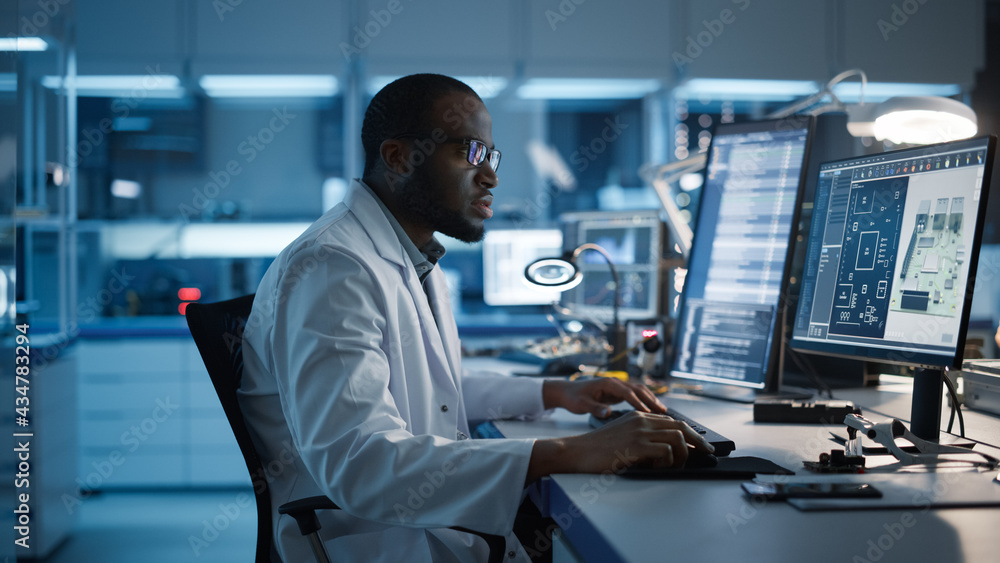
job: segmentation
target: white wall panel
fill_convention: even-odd
[[[161,0],[154,2],[139,2],[127,0],[92,0],[79,3],[77,11],[76,38],[79,74],[147,74],[147,65],[157,72],[176,74],[180,70],[184,48],[183,3],[178,0]]]
[[[420,67],[431,66],[430,71],[482,75],[502,75],[512,67],[511,63],[517,56],[516,32],[513,28],[516,16],[519,11],[518,2],[496,2],[452,0],[415,1],[409,0],[361,0],[356,22],[349,29],[348,44],[371,62],[370,73],[388,72],[394,74],[418,72]],[[497,65],[503,66],[504,71],[497,71]],[[352,49],[351,56],[358,54]]]
[[[130,2],[126,0],[95,0],[80,5],[77,27],[81,74],[107,71],[141,73],[146,65],[160,65],[161,72],[178,72],[189,60],[193,74],[228,72],[327,72],[339,75],[348,59],[361,55],[369,74],[400,74],[422,70],[466,74],[512,76],[522,64],[527,76],[650,76],[671,79],[679,72],[675,55],[691,59],[683,63],[685,76],[822,80],[837,71],[857,66],[867,69],[873,80],[971,83],[983,60],[982,1],[933,2],[926,0],[832,0],[824,2],[789,0],[711,0],[602,2],[597,0],[526,0],[507,2],[472,2],[457,0],[358,0],[334,2],[323,0],[250,0]]]
[[[348,3],[312,0],[266,0],[250,1],[222,0],[218,2],[197,1],[194,15],[195,37],[193,61],[196,73],[229,72],[255,72],[264,73],[287,72],[297,73],[314,72],[337,73],[343,60],[338,46],[343,39],[347,28]],[[231,10],[219,10],[219,4],[230,6]]]
[[[830,73],[827,46],[828,33],[827,2],[789,0],[687,0],[681,16],[684,25],[670,45],[670,63],[672,68],[689,77],[816,80],[826,78]]]
[[[915,82],[952,83],[972,86],[976,71],[984,65],[984,18],[982,2],[974,0],[955,0],[948,2],[938,2],[927,0],[844,0],[845,20],[848,24],[848,32],[843,48],[845,68],[860,67],[866,71],[869,80],[883,82]]]
[[[543,0],[527,3],[526,21],[520,22],[528,31],[526,42],[526,74],[530,77],[545,76],[602,77],[607,76],[670,77],[669,57],[671,30],[674,25],[676,3],[655,1],[633,2],[604,2],[596,0]]]

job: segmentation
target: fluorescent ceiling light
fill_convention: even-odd
[[[845,109],[848,115],[848,130],[855,136],[873,136],[879,141],[887,139],[897,144],[928,144],[962,139],[974,136],[978,132],[977,119],[974,111],[963,103],[948,98],[929,96],[911,96],[907,97],[895,97],[877,104],[847,105]]]
[[[46,41],[39,37],[7,37],[5,38],[0,38],[0,51],[16,51],[20,52],[35,51],[43,51],[47,50],[48,45]]]
[[[130,131],[150,131],[152,128],[152,120],[150,117],[120,116],[113,119],[113,130],[121,132]]]
[[[588,79],[566,78],[538,78],[528,80],[517,89],[517,97],[524,99],[628,99],[640,98],[661,88],[661,83],[655,79]]]
[[[0,73],[0,92],[15,92],[17,89],[17,77],[16,73]]]
[[[743,79],[696,78],[687,81],[673,91],[674,97],[679,99],[696,100],[708,99],[713,100],[738,101],[790,101],[797,97],[812,94],[818,89],[818,85],[812,81]]]
[[[275,97],[327,97],[335,95],[339,89],[336,77],[329,75],[204,75],[198,83],[208,96],[218,98]]]
[[[950,97],[961,93],[961,87],[956,84],[899,83],[889,83],[867,82],[864,91],[864,101],[876,103],[898,96],[937,96]],[[860,83],[840,83],[832,87],[832,91],[843,103],[855,103],[859,101],[861,90]]]
[[[142,194],[142,187],[140,183],[134,181],[118,179],[116,179],[111,182],[110,191],[113,196],[125,199],[136,199]]]
[[[75,77],[73,82],[78,96],[85,97],[150,98],[181,98],[185,92],[177,76],[171,75],[150,73],[145,75],[82,75]],[[62,89],[66,83],[63,76],[44,76],[40,82],[44,87],[52,89]]]
[[[466,84],[475,91],[477,95],[484,100],[496,97],[507,86],[508,82],[507,78],[492,76],[453,76],[458,80]],[[368,84],[368,91],[372,94],[376,93],[393,81],[397,80],[401,76],[378,75],[369,79]]]
[[[192,224],[185,226],[180,236],[178,256],[182,258],[209,257],[273,257],[277,255],[308,228],[309,223],[279,223],[271,224],[253,223],[233,224]]]

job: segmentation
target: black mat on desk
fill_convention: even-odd
[[[709,468],[630,468],[621,475],[625,477],[640,479],[722,479],[743,480],[752,478],[758,474],[770,474],[791,475],[795,473],[766,459],[749,456],[744,457],[718,457],[718,466]]]

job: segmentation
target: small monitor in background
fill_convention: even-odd
[[[912,416],[914,433],[925,439],[936,439],[940,422],[942,369],[961,367],[985,216],[996,137],[985,137],[824,163],[820,168],[800,297],[790,346],[795,350],[899,364],[919,368],[915,381]]]
[[[657,318],[664,314],[665,300],[661,297],[667,289],[662,264],[666,241],[666,229],[657,210],[640,210],[635,211],[579,212],[563,214],[560,218],[565,232],[563,249],[570,252],[583,243],[595,243],[607,251],[618,273],[620,284],[619,321]],[[581,284],[563,293],[561,304],[582,318],[588,318],[609,324],[613,319],[614,285],[611,271],[603,256],[593,251],[583,251],[576,262],[582,276]]]
[[[528,283],[524,276],[525,267],[530,263],[540,258],[561,256],[562,252],[562,232],[557,229],[505,229],[487,231],[483,243],[483,296],[486,303],[492,306],[545,305],[559,301],[561,295],[559,291],[543,289]]]
[[[778,369],[782,323],[794,239],[802,202],[807,156],[814,124],[812,118],[794,117],[786,119],[719,125],[713,135],[674,340],[672,376],[702,382],[701,393],[727,399],[750,402],[760,394],[777,392],[780,384]]]

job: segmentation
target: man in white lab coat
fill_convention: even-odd
[[[363,180],[353,182],[344,201],[324,215],[275,259],[259,286],[244,337],[245,372],[239,399],[268,472],[273,507],[307,496],[326,495],[344,509],[320,513],[326,545],[335,559],[349,561],[485,561],[486,545],[477,537],[447,529],[454,525],[507,537],[508,560],[528,560],[512,529],[525,484],[550,473],[609,471],[624,455],[638,463],[681,465],[690,447],[712,448],[686,426],[661,415],[665,408],[644,388],[612,380],[578,383],[461,374],[460,345],[443,275],[435,265],[445,251],[432,235],[436,231],[469,242],[480,240],[491,209],[500,155],[494,148],[490,116],[480,98],[464,83],[439,75],[414,75],[394,81],[374,97],[366,113],[361,136],[367,158]],[[470,440],[468,420],[537,415],[554,406],[598,414],[623,399],[642,412],[580,437],[544,440]],[[291,518],[274,514],[277,549],[286,562],[309,561],[312,555]]]

